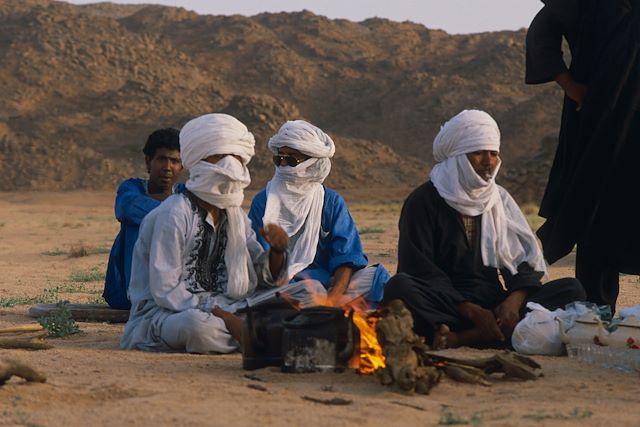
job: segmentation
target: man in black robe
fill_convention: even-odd
[[[576,276],[585,287],[588,300],[600,304],[610,304],[614,312],[619,289],[619,273],[640,274],[640,228],[634,223],[640,215],[640,203],[637,196],[640,182],[636,169],[640,154],[640,0],[545,0],[545,5],[532,22],[527,35],[526,82],[532,85],[555,81],[566,91],[558,146],[539,214],[547,220],[538,231],[547,261],[553,263],[570,252],[577,245]],[[563,36],[567,40],[572,56],[570,68],[565,65],[561,48]]]
[[[501,162],[499,156],[500,134],[496,123],[487,113],[471,110],[460,113],[444,125],[434,142],[434,157],[437,163],[432,169],[431,180],[417,188],[405,201],[399,223],[398,272],[385,286],[385,302],[401,299],[414,315],[414,329],[417,334],[425,336],[433,347],[454,347],[463,345],[492,344],[509,340],[517,323],[523,316],[526,302],[533,301],[553,310],[576,300],[584,300],[584,291],[576,279],[562,279],[542,285],[540,280],[546,273],[546,266],[536,239],[521,211],[506,190],[494,182]]]

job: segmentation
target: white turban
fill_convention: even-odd
[[[492,176],[487,181],[476,173],[467,157],[468,153],[484,150],[499,151],[500,145],[500,133],[497,123],[487,112],[466,109],[444,124],[433,142],[433,153],[436,163],[431,172],[431,179],[438,192],[448,205],[463,215],[472,216],[482,215],[481,240],[481,251],[484,265],[499,268],[506,268],[513,274],[517,274],[517,267],[525,261],[536,271],[546,272],[546,265],[536,239],[519,207],[507,191],[494,182],[501,163],[500,159]]]
[[[278,148],[288,147],[299,151],[310,158],[294,167],[288,166],[276,166],[274,178],[266,186],[267,201],[262,224],[274,223],[281,226],[291,238],[290,243],[290,264],[288,270],[289,279],[312,263],[315,257],[319,238],[325,190],[322,184],[332,169],[330,159],[335,152],[335,145],[331,138],[320,129],[303,120],[287,121],[269,141],[268,147],[274,154],[278,154]]]
[[[481,150],[499,151],[501,134],[497,124],[493,118],[486,112],[477,110],[464,110],[444,124],[441,128],[433,143],[433,155],[436,162],[443,162],[448,158]]]
[[[256,276],[246,243],[246,215],[241,207],[244,196],[244,189],[250,184],[250,176],[247,165],[254,153],[254,137],[240,121],[226,114],[207,114],[194,119],[185,124],[180,133],[181,160],[184,166],[189,170],[190,176],[186,184],[187,189],[199,198],[210,204],[226,211],[228,221],[227,244],[225,251],[225,263],[228,273],[228,282],[225,294],[234,299],[239,299],[247,295],[257,282]],[[231,154],[241,157],[242,162],[232,156],[226,156],[213,165],[203,160],[214,154]]]

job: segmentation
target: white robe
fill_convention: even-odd
[[[126,349],[136,349],[150,351],[185,351],[199,353],[218,352],[222,353],[234,351],[238,345],[228,332],[222,320],[210,313],[215,305],[233,312],[239,300],[225,295],[227,275],[223,274],[220,281],[216,282],[218,290],[214,292],[203,289],[194,271],[194,259],[198,256],[203,226],[201,211],[193,205],[185,193],[170,197],[144,218],[141,225],[138,239],[134,248],[129,294],[132,306],[130,316],[121,339],[121,348]],[[268,254],[257,241],[248,218],[244,215],[245,223],[246,244],[257,278],[251,281],[246,297],[253,293],[258,286],[273,287],[274,281],[269,269]],[[212,226],[211,217],[207,216],[206,221]]]

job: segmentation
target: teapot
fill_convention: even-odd
[[[624,320],[619,323],[616,330],[610,333],[602,340],[602,344],[617,348],[638,348],[640,345],[640,320],[631,314],[624,319]]]
[[[569,344],[573,345],[582,344],[596,344],[605,345],[608,334],[601,319],[595,313],[585,313],[576,320],[574,326],[566,332],[564,323],[561,319],[556,318],[559,328],[559,333],[561,340],[564,344]]]

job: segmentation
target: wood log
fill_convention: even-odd
[[[39,350],[52,348],[53,346],[42,339],[47,336],[47,332],[39,332],[35,333],[27,333],[17,334],[13,336],[0,336],[0,348],[7,349],[22,349]]]
[[[43,326],[39,324],[30,324],[26,325],[22,325],[14,326],[10,327],[0,328],[0,334],[10,333],[23,332],[35,332],[44,330]]]
[[[4,384],[8,380],[13,376],[18,376],[30,382],[37,382],[44,383],[46,380],[46,376],[42,373],[21,362],[9,359],[0,359],[0,385]]]
[[[123,310],[113,309],[104,304],[66,304],[72,318],[76,321],[85,322],[98,322],[121,323],[127,323],[129,316],[129,310]],[[36,304],[29,308],[28,315],[31,317],[38,318],[51,315],[58,307],[54,304]]]

